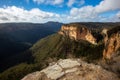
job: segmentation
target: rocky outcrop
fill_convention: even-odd
[[[91,33],[91,31],[87,29],[84,25],[78,24],[67,24],[62,26],[60,31],[58,32],[61,34],[65,36],[68,36],[72,39],[79,40],[83,39],[81,40],[85,40],[93,44],[96,44],[96,40]]]
[[[101,67],[97,65],[91,64],[85,63],[87,62],[82,61],[79,59],[64,59],[62,60],[62,59],[60,60],[55,63],[55,62],[50,64],[48,67],[40,71],[39,71],[29,74],[22,79],[23,80],[119,80],[119,78],[113,73],[109,72],[105,70]]]
[[[110,30],[108,30],[104,29],[102,32],[104,35],[104,40],[105,48],[103,52],[103,57],[106,59],[110,59],[117,55],[118,55],[120,48],[120,26],[114,28]]]

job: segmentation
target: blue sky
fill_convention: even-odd
[[[39,23],[43,23],[49,21],[57,21],[66,23],[73,22],[120,22],[120,0],[0,0],[0,23],[13,22],[28,22]]]

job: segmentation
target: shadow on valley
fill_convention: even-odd
[[[42,38],[49,35],[54,33],[58,31],[60,28],[62,24],[63,23],[53,22],[46,22],[48,23],[41,24],[25,23],[6,23],[0,24],[0,72],[1,72],[11,67],[12,66],[14,66],[22,62],[24,62],[31,58],[32,57],[31,53],[29,53],[28,52],[27,50],[37,41]],[[27,52],[28,54],[23,54]]]

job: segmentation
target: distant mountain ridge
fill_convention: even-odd
[[[8,34],[10,36],[14,37],[16,40],[24,42],[33,43],[34,43],[38,40],[50,34],[54,33],[59,30],[62,24],[63,23],[55,22],[48,22],[46,23],[41,24],[35,23],[4,23],[0,24],[0,32],[2,32]]]

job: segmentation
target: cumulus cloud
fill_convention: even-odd
[[[83,5],[85,2],[85,0],[81,0],[77,3],[79,3],[79,5]]]
[[[42,21],[42,22],[50,20],[57,20],[55,19],[60,18],[60,15],[55,13],[46,12],[41,10],[37,8],[34,8],[30,10],[25,10],[25,9],[14,6],[10,6],[12,7],[0,8],[0,22],[38,22]]]
[[[53,0],[53,2],[51,3],[56,4],[60,4],[64,2],[64,0]]]
[[[112,16],[106,17],[105,16],[104,21],[105,21],[108,22],[106,21],[111,22],[120,22],[120,10],[119,12]]]
[[[95,6],[95,8],[96,12],[100,13],[114,10],[120,9],[120,0],[105,0],[101,1],[99,5]]]
[[[116,20],[120,22],[120,10],[116,15],[116,16],[118,20]]]
[[[120,18],[120,10],[116,15],[116,16]]]
[[[9,7],[5,6],[4,8],[0,8],[0,20],[1,24],[3,22],[33,22],[38,23],[50,21],[56,21],[67,22],[86,21],[110,21],[115,22],[120,21],[120,7],[119,3],[120,5],[120,0],[102,0],[98,5],[94,6],[90,5],[81,7],[80,8],[72,7],[68,14],[63,13],[62,15],[50,12],[43,11],[38,8],[34,8],[30,10],[26,10],[26,9],[14,6],[7,6]],[[60,4],[64,2],[64,0],[33,0],[35,1],[39,1],[39,4],[43,3],[55,5]],[[115,10],[119,11],[118,13],[113,13],[113,14],[109,16],[109,13],[108,16],[103,16],[100,14],[104,14],[104,13],[109,11],[110,12],[114,11]],[[69,2],[69,6],[71,6],[75,4],[76,0],[68,0],[72,2]]]
[[[68,18],[75,19],[82,19],[83,21],[83,19],[87,20],[91,19],[92,22],[92,19],[96,20],[97,18],[97,22],[99,18],[101,21],[106,19],[102,17],[101,18],[100,14],[108,11],[119,10],[120,10],[120,0],[104,0],[102,1],[97,5],[95,6],[86,6],[79,8],[72,8],[70,11],[70,16],[68,16]],[[116,14],[119,15],[119,14],[120,13]],[[111,19],[110,17],[109,19]],[[115,19],[115,16],[114,17]]]
[[[75,0],[69,0],[67,4],[67,6],[71,7],[75,2]]]
[[[63,3],[65,1],[63,0],[33,0],[35,3],[41,4],[45,3],[44,4],[56,5],[59,5]]]
[[[45,2],[45,0],[32,0],[35,2],[39,4],[41,4]]]
[[[80,1],[76,0],[68,0],[67,5],[68,7],[72,7],[75,3],[76,4],[79,6],[84,4],[85,2],[85,0],[78,0]]]
[[[1,15],[0,20],[6,21],[9,20],[8,18],[3,16],[3,18]]]
[[[91,17],[92,18],[96,16],[97,15],[94,11],[94,7],[92,6],[85,6],[81,8],[72,8],[70,12],[70,14],[72,17],[81,18],[90,18]]]

